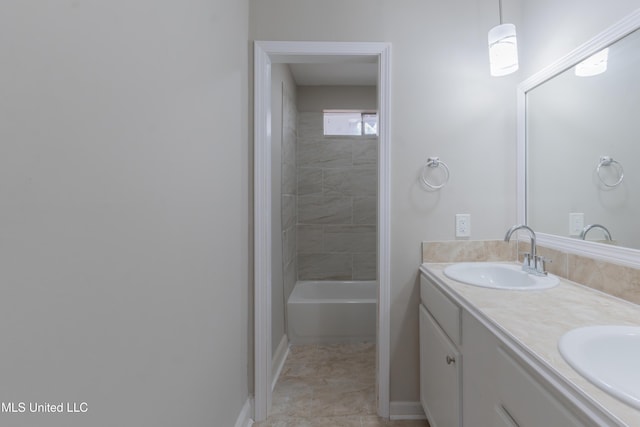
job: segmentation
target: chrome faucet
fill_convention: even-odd
[[[586,236],[588,232],[592,229],[597,228],[603,230],[605,236],[605,240],[610,241],[612,241],[612,237],[609,231],[605,226],[598,224],[591,224],[584,227],[580,235],[581,240],[586,240]]]
[[[523,224],[521,225],[515,225],[508,230],[503,241],[507,242],[509,241],[513,233],[519,230],[525,230],[529,232],[531,241],[530,253],[524,253],[524,259],[522,268],[524,272],[540,276],[548,275],[545,269],[545,263],[551,260],[536,254],[536,235],[532,228]]]

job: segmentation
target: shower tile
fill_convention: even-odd
[[[325,169],[323,176],[323,189],[325,195],[364,196],[375,196],[377,193],[377,169],[368,167],[366,168],[351,168]]]
[[[300,196],[298,199],[298,224],[350,224],[352,221],[352,199],[349,197],[329,197],[307,196]]]
[[[368,225],[326,225],[324,235],[324,250],[327,252],[351,252],[376,253],[377,239],[376,226]]]
[[[297,140],[297,114],[294,106],[292,106],[290,110],[285,112],[283,115],[283,132],[291,133],[293,138],[293,142]]]
[[[353,256],[353,280],[376,280],[377,276],[377,253],[354,253]]]
[[[297,136],[295,129],[283,129],[282,144],[282,162],[288,164],[296,164],[297,155],[296,157]]]
[[[284,272],[283,276],[284,286],[284,296],[286,301],[293,290],[294,287],[297,280],[297,256],[284,266]]]
[[[297,151],[303,146],[311,144],[319,144],[323,143],[326,139],[326,137],[322,135],[310,135],[299,131],[297,135],[296,143]]]
[[[322,182],[323,170],[320,168],[297,168],[297,189],[298,195],[322,195],[323,191],[323,186]]]
[[[353,206],[353,220],[354,224],[377,224],[377,197],[354,197]]]
[[[282,200],[282,228],[283,230],[291,227],[296,224],[297,220],[296,209],[296,196],[283,194],[281,198]]]
[[[323,131],[323,114],[320,112],[301,112],[297,114],[297,127],[299,134],[305,137],[318,138],[324,138]]]
[[[281,185],[283,194],[295,195],[297,192],[297,167],[293,164],[283,163],[281,168],[282,172],[282,181]]]
[[[297,247],[298,253],[318,253],[323,252],[324,248],[323,243],[324,229],[324,225],[297,225]]]
[[[342,141],[326,140],[318,142],[313,142],[298,144],[297,150],[298,166],[301,167],[346,167],[352,165],[352,159],[351,144]]]
[[[378,157],[378,147],[379,143],[377,138],[375,139],[356,140],[352,141],[352,158],[354,166],[376,166]]]
[[[377,168],[367,167],[365,168],[356,168],[352,169],[351,178],[351,189],[352,195],[363,196],[377,196]]]
[[[286,264],[293,260],[296,254],[296,237],[297,231],[295,226],[286,229],[282,231],[283,247],[283,262]]]
[[[351,178],[350,176],[351,168],[343,168],[335,169],[324,169],[323,174],[322,183],[323,193],[327,195],[351,196]]]
[[[301,280],[351,280],[352,276],[352,260],[350,254],[323,254],[298,254],[298,278]]]

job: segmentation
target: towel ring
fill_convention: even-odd
[[[440,189],[444,187],[449,181],[450,173],[448,166],[437,157],[429,157],[426,164],[423,167],[421,175],[421,179],[424,184],[428,187],[432,189]],[[443,169],[445,175],[442,183],[438,185],[429,182],[426,176],[429,168],[439,168],[439,167]]]
[[[615,187],[619,185],[623,181],[624,175],[624,171],[622,165],[611,157],[609,156],[601,156],[596,169],[596,173],[598,177],[602,184],[608,187]],[[613,164],[617,165],[617,168],[619,168],[619,177],[615,183],[608,183],[602,176],[600,171],[603,166],[612,166]]]

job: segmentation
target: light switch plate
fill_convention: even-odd
[[[455,233],[456,237],[470,237],[471,233],[470,228],[470,214],[455,214]]]

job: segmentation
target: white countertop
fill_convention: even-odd
[[[460,283],[444,276],[443,269],[450,264],[423,263],[420,270],[435,281],[466,309],[475,315],[489,321],[518,344],[528,353],[546,367],[564,380],[578,393],[585,396],[604,412],[621,424],[632,427],[640,426],[640,411],[622,402],[598,388],[568,365],[559,352],[557,344],[560,337],[570,330],[578,327],[594,325],[627,325],[640,326],[640,306],[561,278],[558,286],[550,289],[535,291],[524,291],[483,288]]]

